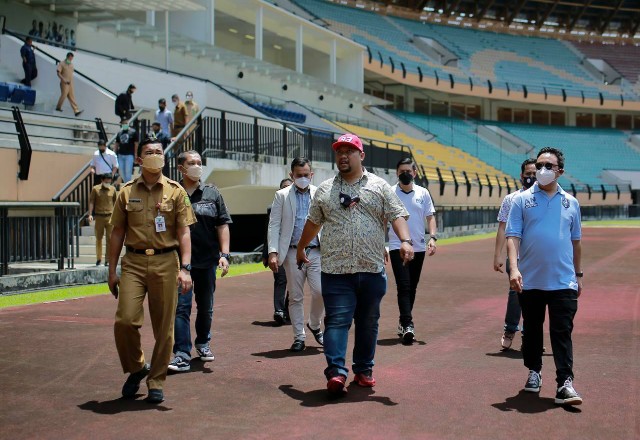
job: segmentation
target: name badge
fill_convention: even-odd
[[[161,215],[160,215],[155,218],[155,226],[156,232],[165,232],[166,228],[165,217]]]

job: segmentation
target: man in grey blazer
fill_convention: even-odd
[[[276,192],[270,214],[268,232],[268,265],[275,274],[282,264],[286,270],[289,295],[289,314],[294,334],[294,342],[289,350],[299,352],[305,350],[304,307],[304,284],[306,278],[311,291],[311,303],[309,320],[307,326],[319,344],[323,345],[323,335],[321,326],[324,315],[324,307],[321,290],[321,276],[319,236],[315,237],[306,249],[310,263],[298,268],[296,260],[296,250],[316,187],[310,184],[313,174],[310,161],[304,157],[299,157],[292,160],[290,175],[295,184]]]

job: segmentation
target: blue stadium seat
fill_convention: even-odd
[[[25,90],[19,87],[15,87],[17,88],[14,88],[13,92],[10,97],[10,102],[13,103],[20,104],[23,102],[25,95]]]
[[[24,90],[25,91],[25,95],[23,100],[23,104],[27,106],[32,106],[35,104],[36,98],[36,91],[33,89],[29,88]]]
[[[4,83],[0,83],[0,101],[5,102],[9,99],[10,93],[10,89],[8,84]]]

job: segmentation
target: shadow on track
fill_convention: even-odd
[[[162,405],[158,405],[150,404],[141,399],[137,398],[145,395],[141,394],[136,394],[136,399],[131,399],[119,398],[100,402],[96,400],[89,401],[77,406],[83,410],[91,411],[97,414],[106,414],[111,415],[125,412],[146,411],[153,410],[166,412],[167,411],[171,411],[172,409]]]
[[[347,388],[348,392],[341,396],[333,396],[328,393],[326,389],[316,390],[305,392],[293,388],[293,385],[282,385],[278,387],[282,392],[293,399],[300,401],[300,405],[306,407],[319,407],[327,405],[346,403],[353,403],[369,401],[380,403],[386,406],[394,406],[399,404],[393,401],[388,397],[378,396],[374,395],[375,391],[371,388],[363,387],[358,386],[355,382],[351,382]]]
[[[568,412],[581,413],[582,411],[578,408],[574,406],[560,406],[555,404],[553,398],[547,397],[541,397],[536,393],[532,393],[522,390],[515,396],[509,397],[503,402],[492,404],[491,406],[503,412],[515,411],[520,413],[531,414],[541,413],[550,410],[559,409],[563,409]]]

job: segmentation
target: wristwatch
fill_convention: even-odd
[[[230,260],[231,254],[227,253],[220,253],[220,258],[225,258],[230,264]]]
[[[411,245],[412,246],[413,246],[413,242],[412,239],[402,239],[404,240],[399,240],[403,243],[407,243]]]
[[[584,275],[584,273],[582,272],[577,272],[575,273],[576,277],[582,278]]]
[[[430,238],[434,240],[435,241],[439,240],[438,239],[436,235],[430,235]]]
[[[192,265],[190,264],[181,264],[181,266],[180,267],[188,272],[190,272],[192,269]]]

